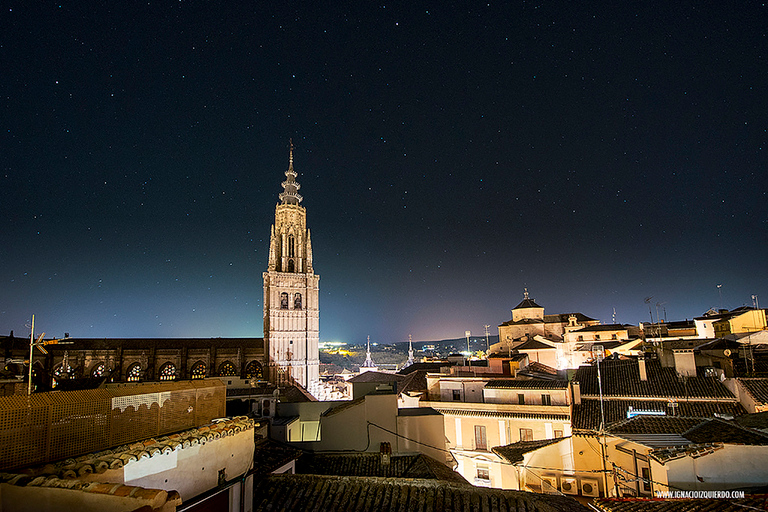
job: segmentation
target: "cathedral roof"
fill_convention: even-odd
[[[519,309],[534,308],[544,309],[541,305],[536,304],[534,300],[529,298],[528,290],[525,287],[524,295],[524,299],[513,309],[515,310]]]

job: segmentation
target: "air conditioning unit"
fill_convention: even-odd
[[[578,495],[579,491],[576,477],[561,477],[561,489],[563,493],[573,495]]]
[[[581,491],[582,496],[599,497],[599,483],[597,479],[592,479],[582,478],[580,483]]]
[[[544,493],[558,493],[557,480],[557,476],[541,476],[541,491]]]

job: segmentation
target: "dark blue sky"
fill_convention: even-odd
[[[423,3],[341,4],[317,2],[167,2],[131,3],[10,1],[0,11],[0,167],[0,333],[29,334],[25,325],[34,312],[38,331],[82,337],[209,336],[262,336],[262,273],[266,268],[269,229],[287,164],[288,138],[296,144],[295,164],[313,238],[316,271],[321,275],[321,340],[388,342],[456,337],[507,321],[525,286],[548,313],[578,311],[606,322],[636,323],[649,320],[646,296],[672,319],[693,318],[711,307],[749,305],[754,293],[768,306],[766,161],[768,94],[766,6],[755,2],[668,2],[582,6],[571,2]]]

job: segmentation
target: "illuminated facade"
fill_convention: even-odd
[[[296,173],[293,167],[293,146],[291,145],[289,157],[289,166],[276,209],[275,222],[271,229],[268,269],[264,274],[264,339],[267,351],[270,378],[277,382],[290,377],[306,388],[312,383],[319,380],[319,310],[318,306],[319,276],[314,273],[310,232],[306,226],[306,209],[299,205],[303,198],[298,193],[300,186],[296,181]]]

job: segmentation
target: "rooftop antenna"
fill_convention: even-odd
[[[490,350],[489,339],[489,329],[490,325],[488,324],[484,326],[486,338],[487,346],[486,357],[487,355],[487,354]]]
[[[615,324],[616,322],[616,310],[614,306],[613,310],[612,319],[612,323]]]
[[[722,294],[721,287],[722,289],[722,284],[717,284],[717,287],[719,295],[719,309],[721,309],[723,308],[722,301]]]

